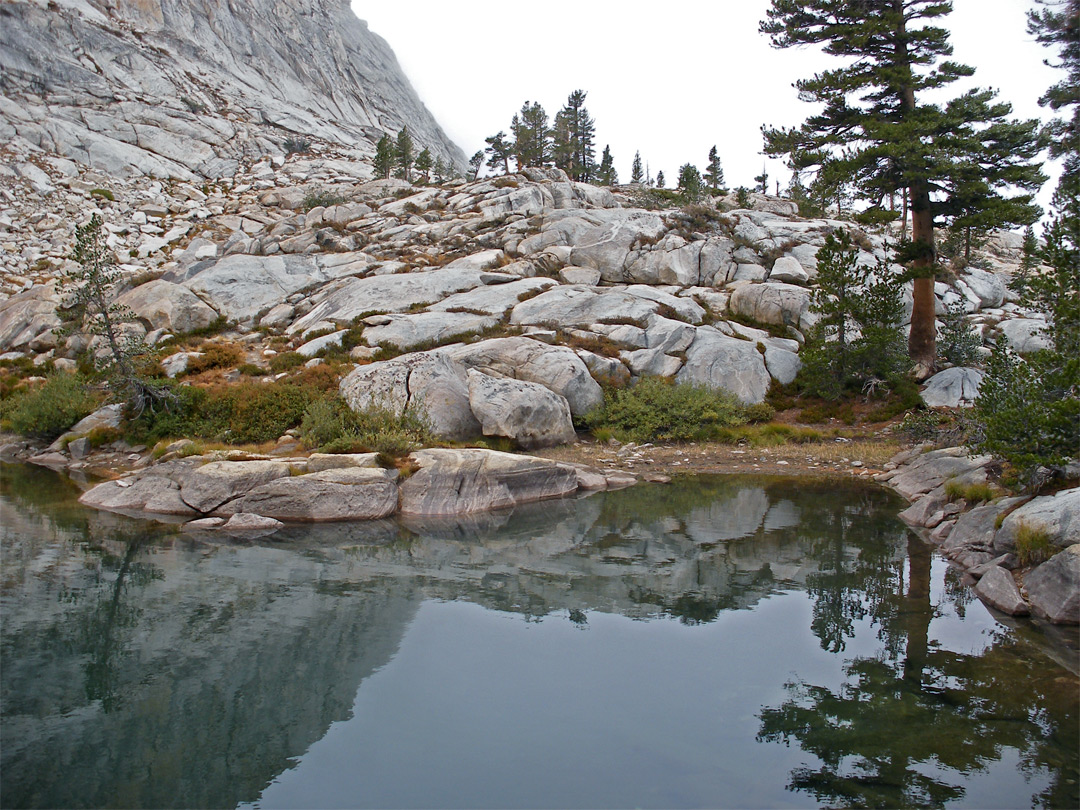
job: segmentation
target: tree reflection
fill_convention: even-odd
[[[101,700],[104,712],[114,711],[122,704],[119,673],[125,656],[125,644],[122,631],[133,628],[138,624],[141,610],[124,601],[123,596],[129,587],[144,587],[152,581],[164,579],[163,573],[150,563],[137,561],[137,557],[147,544],[146,534],[115,537],[111,544],[123,543],[124,553],[122,557],[105,552],[102,557],[102,569],[116,571],[111,586],[100,594],[98,603],[89,611],[79,615],[79,638],[88,656],[85,667],[85,689],[88,700]]]
[[[845,681],[837,690],[800,682],[786,685],[791,697],[780,706],[762,710],[758,741],[795,743],[821,762],[792,770],[788,790],[809,792],[819,803],[855,807],[935,807],[963,798],[968,775],[1000,760],[1005,749],[1016,749],[1027,773],[1049,772],[1054,780],[1049,788],[1031,799],[1034,804],[1053,807],[1078,805],[1076,741],[1077,699],[1074,681],[1048,659],[1033,667],[1014,654],[1015,643],[1007,636],[998,637],[990,649],[976,656],[948,651],[929,640],[930,623],[935,614],[930,597],[930,548],[912,534],[908,544],[907,589],[897,588],[898,568],[890,563],[875,570],[858,559],[849,567],[852,574],[865,581],[861,600],[834,571],[822,575],[812,591],[821,604],[814,610],[814,630],[825,649],[841,649],[855,619],[873,617],[883,647],[875,657],[855,657],[844,667]],[[1038,708],[1049,703],[1063,709],[1052,714]],[[1061,757],[1061,745],[1074,755]],[[1023,683],[1026,689],[1008,688]]]

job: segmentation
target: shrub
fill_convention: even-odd
[[[747,421],[751,423],[756,423],[767,422],[775,416],[775,411],[774,407],[766,402],[762,402],[744,407],[744,415]]]
[[[430,426],[421,407],[411,406],[400,413],[386,406],[374,405],[360,411],[354,411],[339,397],[323,397],[310,403],[305,410],[300,426],[300,435],[306,444],[317,447],[323,452],[376,452],[396,458],[432,442]]]
[[[908,360],[901,327],[903,308],[900,284],[881,260],[876,268],[859,265],[857,252],[853,246],[853,237],[845,230],[828,236],[818,254],[818,285],[813,294],[810,310],[821,315],[820,319],[808,336],[807,344],[801,355],[803,362],[797,381],[802,392],[832,400],[838,399],[846,392],[863,391],[869,394],[895,386],[903,377]]]
[[[311,148],[311,143],[308,139],[300,137],[291,137],[284,140],[283,147],[286,155],[307,153]]]
[[[47,378],[45,383],[39,388],[17,394],[9,401],[7,417],[11,430],[22,435],[45,440],[55,439],[77,422],[92,412],[99,405],[99,398],[93,393],[83,376],[65,373],[54,373]]]
[[[736,189],[736,203],[738,208],[743,209],[747,209],[751,206],[750,193],[746,187],[741,186]]]
[[[299,426],[308,405],[323,394],[315,386],[296,384],[290,380],[277,383],[263,384],[256,382],[246,382],[210,388],[177,385],[172,388],[176,403],[167,410],[145,411],[129,425],[129,438],[151,445],[164,438],[199,438],[235,444],[261,443],[275,440],[288,430]]]
[[[188,373],[193,374],[216,368],[230,368],[240,365],[244,358],[242,350],[234,344],[228,343],[209,343],[200,348],[201,356],[189,358]]]
[[[674,383],[659,377],[645,377],[631,388],[606,390],[604,405],[584,416],[584,423],[591,430],[606,428],[619,440],[641,442],[660,440],[688,441],[711,439],[720,428],[744,424],[746,420],[742,407],[733,395],[703,387]]]
[[[269,360],[269,366],[271,371],[275,373],[281,373],[295,368],[304,364],[308,358],[297,352],[285,352],[272,356]]]
[[[306,212],[317,207],[328,207],[345,203],[347,199],[345,196],[326,189],[315,189],[308,192],[305,196],[302,202],[302,209]]]
[[[939,354],[948,362],[956,366],[974,366],[983,364],[979,350],[982,345],[982,340],[970,327],[966,321],[964,307],[959,300],[947,304],[942,319],[942,326],[939,331],[937,344]]]
[[[1018,527],[1015,542],[1016,553],[1021,565],[1027,566],[1036,564],[1044,561],[1053,555],[1055,548],[1048,534],[1044,529],[1021,522]]]
[[[110,189],[100,188],[90,189],[89,194],[94,197],[100,197],[111,201],[115,201],[115,194]]]

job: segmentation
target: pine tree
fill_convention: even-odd
[[[60,330],[60,334],[67,334],[81,327],[105,340],[106,356],[99,364],[100,371],[105,375],[110,393],[117,399],[124,402],[135,416],[141,414],[145,408],[161,405],[169,407],[177,398],[168,387],[149,378],[141,369],[151,353],[140,332],[124,326],[136,323],[134,312],[116,301],[116,286],[121,276],[115,256],[106,243],[103,220],[96,212],[87,224],[76,227],[76,242],[71,257],[75,265],[63,273],[57,285],[58,292],[69,308],[64,319],[67,326]]]
[[[415,169],[421,174],[421,182],[426,185],[430,182],[430,175],[434,162],[430,151],[425,147],[417,156],[414,165]]]
[[[515,114],[511,124],[511,135],[513,139],[513,154],[520,170],[526,167],[543,167],[550,166],[552,161],[552,133],[549,128],[547,114],[540,104],[526,101],[518,114]]]
[[[921,23],[942,17],[952,10],[949,0],[774,0],[760,29],[778,49],[810,44],[844,60],[843,66],[795,82],[803,100],[822,104],[824,109],[808,118],[799,129],[763,129],[767,155],[789,155],[789,165],[796,172],[814,168],[828,173],[833,182],[849,177],[864,198],[877,202],[902,189],[909,190],[913,238],[902,256],[914,280],[914,301],[908,352],[918,374],[927,375],[935,366],[934,227],[935,207],[948,202],[948,180],[965,161],[978,161],[988,190],[999,197],[1008,185],[1025,189],[1038,184],[1038,169],[1030,163],[1036,150],[1033,122],[1029,122],[1030,142],[1009,154],[995,148],[995,139],[1007,123],[1008,105],[991,104],[992,96],[976,90],[945,106],[928,103],[921,96],[974,73],[972,68],[945,59],[953,52],[945,29]],[[1010,139],[1017,131],[1008,127]]]
[[[762,195],[767,195],[769,176],[766,167],[763,165],[762,173],[754,178],[755,181],[758,185],[759,190]]]
[[[820,316],[809,336],[802,357],[804,364],[798,379],[804,392],[834,400],[848,390],[871,390],[896,381],[901,375],[903,352],[901,325],[903,305],[899,280],[888,269],[884,260],[875,267],[858,264],[858,253],[848,232],[840,231],[827,236],[817,255],[818,281],[811,299],[811,310]]]
[[[475,181],[478,176],[484,160],[484,150],[479,150],[470,158],[469,163],[470,170],[469,179],[471,181]]]
[[[395,177],[411,183],[414,157],[414,143],[406,125],[402,127],[397,136],[395,154],[395,162],[396,166]]]
[[[435,158],[432,170],[436,183],[440,184],[444,182],[447,178],[449,171],[446,161],[441,156]]]
[[[495,170],[501,169],[504,174],[510,174],[509,160],[514,154],[514,146],[506,140],[504,132],[500,130],[498,133],[485,139],[487,146],[484,151],[489,155],[487,163],[488,168]]]
[[[641,159],[639,151],[636,151],[632,165],[631,178],[631,183],[635,184],[639,184],[643,183],[645,178]]]
[[[618,176],[613,164],[613,158],[611,154],[609,145],[605,145],[602,155],[601,162],[595,171],[594,182],[599,185],[610,186],[618,185]]]
[[[1045,9],[1030,12],[1028,29],[1044,45],[1057,48],[1060,61],[1056,66],[1066,71],[1066,78],[1049,89],[1039,101],[1057,111],[1072,109],[1070,119],[1057,119],[1046,128],[1052,139],[1051,154],[1063,158],[1063,170],[1052,201],[1054,216],[1044,230],[1044,245],[1037,255],[1045,267],[1037,268],[1029,257],[1035,240],[1033,232],[1025,237],[1025,259],[1019,279],[1023,302],[1046,313],[1049,348],[1020,357],[1000,340],[994,349],[974,407],[981,434],[973,449],[998,455],[1011,463],[1023,482],[1035,490],[1059,472],[1068,462],[1080,456],[1080,192],[1080,3],[1075,0],[1038,0]]]
[[[375,176],[378,179],[387,179],[389,178],[395,162],[395,149],[394,144],[389,135],[384,134],[377,143],[375,156],[373,161]]]
[[[587,182],[591,180],[595,169],[594,160],[594,148],[595,124],[584,105],[587,93],[581,90],[575,90],[570,95],[565,106],[557,113],[553,130],[553,156],[556,167],[565,170],[572,180]]]
[[[661,189],[665,187],[665,179],[663,171],[659,171],[656,178],[656,187]]]
[[[700,201],[704,191],[700,171],[690,163],[683,165],[680,169],[678,180],[678,190],[683,204],[692,204]]]
[[[719,190],[725,186],[724,174],[715,144],[710,150],[708,154],[708,162],[704,177],[709,188],[714,192]]]

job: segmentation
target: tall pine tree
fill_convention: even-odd
[[[584,104],[587,93],[581,90],[575,90],[569,96],[566,104],[556,116],[553,133],[554,139],[553,153],[556,167],[565,170],[572,180],[587,182],[592,179],[595,168],[595,124]]]
[[[395,177],[411,182],[414,157],[414,143],[407,127],[403,126],[397,135],[395,155],[395,162],[396,166]]]
[[[976,161],[987,193],[1003,198],[1008,185],[1026,189],[1038,183],[1038,168],[1031,164],[1034,145],[1008,153],[996,146],[1006,127],[1009,139],[1017,136],[1007,105],[992,103],[993,95],[975,91],[945,106],[928,103],[923,95],[974,73],[972,68],[946,59],[953,52],[945,29],[929,24],[953,10],[949,0],[774,0],[760,28],[778,49],[812,44],[841,59],[840,66],[795,83],[801,99],[823,106],[797,129],[763,128],[767,155],[787,155],[793,171],[816,170],[834,181],[848,177],[864,198],[877,202],[905,188],[909,194],[912,223],[912,241],[902,256],[914,280],[914,302],[908,348],[917,375],[930,374],[936,364],[934,275],[936,269],[934,214],[946,214],[957,165]],[[1033,143],[1035,125],[1030,121],[1027,130]]]
[[[720,159],[717,152],[717,148],[714,144],[708,154],[708,161],[705,173],[704,178],[709,188],[713,191],[717,191],[725,186],[725,181]]]
[[[527,167],[545,167],[551,165],[552,158],[551,133],[548,123],[547,113],[539,103],[526,101],[518,114],[513,117],[511,124],[511,134],[513,138],[513,153],[519,169]]]
[[[390,175],[395,163],[395,148],[394,143],[388,134],[384,134],[377,144],[373,163],[375,175],[377,179],[389,179]]]
[[[631,183],[636,184],[640,184],[645,181],[645,177],[639,151],[636,150],[632,165],[631,174]]]

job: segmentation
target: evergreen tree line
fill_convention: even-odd
[[[384,134],[377,144],[373,164],[376,179],[388,179],[392,176],[410,182],[416,181],[427,184],[433,181],[437,183],[460,176],[456,168],[441,157],[433,157],[427,146],[417,152],[415,143],[407,126],[403,126],[394,139],[388,134]]]

